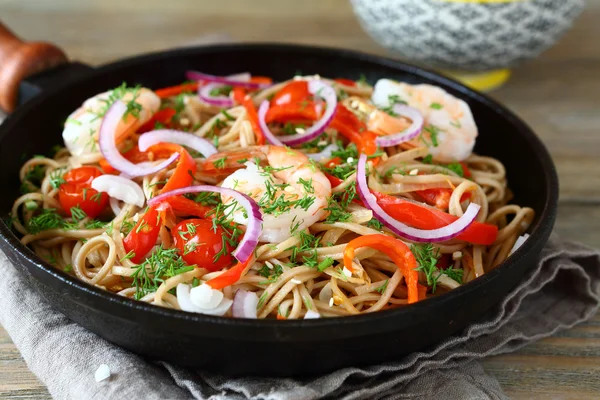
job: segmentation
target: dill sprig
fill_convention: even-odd
[[[133,284],[136,289],[134,297],[139,300],[144,296],[149,293],[155,292],[165,279],[193,270],[195,266],[189,266],[184,262],[176,248],[168,249],[164,249],[161,244],[144,262],[135,267],[134,273],[132,274]]]
[[[441,269],[437,267],[437,263],[441,255],[439,248],[434,247],[431,243],[424,244],[414,244],[411,246],[411,250],[419,266],[415,269],[424,273],[427,281],[427,285],[432,287],[432,292],[435,292],[437,283],[441,275],[446,275],[458,282],[462,284],[462,269]]]

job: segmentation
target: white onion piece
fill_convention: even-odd
[[[121,208],[117,199],[111,197],[109,200],[109,204],[115,216],[119,215],[122,209]]]
[[[97,191],[107,193],[112,198],[120,200],[128,204],[134,204],[139,207],[143,207],[145,200],[145,196],[142,189],[138,184],[127,178],[121,176],[109,175],[102,175],[95,178],[91,183],[91,187]]]
[[[241,289],[236,292],[234,297],[232,309],[232,313],[233,317],[238,318],[244,318],[257,319],[257,307],[259,299],[256,293]]]
[[[192,300],[193,295],[190,291],[198,288],[198,287],[191,289],[191,285],[181,283],[177,285],[176,294],[180,308],[184,311],[210,315],[223,316],[230,308],[233,302],[232,300],[225,298],[221,298],[221,300],[214,308],[205,308],[197,306]],[[200,286],[209,286],[204,284]]]
[[[131,177],[150,175],[168,167],[173,162],[179,158],[179,153],[175,153],[169,157],[169,159],[151,167],[144,167],[134,164],[121,155],[116,145],[115,138],[116,130],[127,109],[126,105],[121,101],[115,101],[106,113],[101,124],[99,134],[99,145],[103,156],[112,167],[122,172]]]
[[[269,104],[268,100],[263,101],[260,106],[258,112],[259,125],[265,136],[272,144],[281,146],[283,142],[286,146],[294,146],[314,139],[320,135],[324,131],[334,118],[337,105],[337,96],[335,90],[328,84],[320,80],[312,80],[308,82],[308,91],[312,94],[323,98],[327,105],[325,112],[319,120],[304,132],[293,135],[283,136],[276,137],[269,129],[266,123],[265,118],[269,108]]]
[[[509,255],[511,255],[522,246],[524,242],[528,239],[530,235],[526,233],[527,234],[522,235],[518,237],[510,251]]]
[[[203,284],[198,286],[191,289],[190,294],[191,303],[200,308],[212,309],[216,307],[220,304],[224,297],[222,291],[213,289],[212,287],[206,284]]]
[[[373,211],[373,216],[399,236],[412,241],[421,242],[437,242],[449,240],[459,235],[473,223],[480,209],[479,204],[471,203],[464,214],[456,220],[448,225],[438,229],[426,230],[411,227],[398,221],[385,212],[378,204],[375,196],[371,193],[366,180],[366,163],[367,157],[365,154],[361,154],[358,161],[356,180],[358,193],[365,206]]]
[[[262,214],[258,205],[253,199],[246,195],[235,190],[221,187],[206,185],[199,185],[197,186],[191,186],[170,191],[152,198],[148,200],[148,205],[153,206],[159,204],[169,197],[176,196],[188,193],[209,192],[224,194],[235,199],[245,210],[248,216],[248,221],[245,233],[237,248],[231,254],[241,262],[245,262],[253,253],[258,243],[258,239],[262,231]]]
[[[321,317],[319,313],[312,310],[308,310],[305,314],[304,319],[318,319]]]
[[[320,152],[319,153],[307,154],[308,157],[316,161],[321,161],[324,159],[328,159],[332,157],[332,151],[340,150],[337,144],[333,143],[331,144],[330,144],[326,147]]]
[[[140,151],[144,152],[154,145],[162,142],[179,144],[190,148],[202,154],[206,158],[213,154],[217,153],[217,150],[212,143],[207,140],[186,132],[165,129],[163,130],[156,130],[145,133],[140,136],[138,144]]]
[[[321,290],[319,293],[319,299],[321,302],[328,303],[331,298],[332,298],[333,294],[330,283],[327,283]]]
[[[390,135],[382,136],[378,136],[376,139],[376,144],[381,147],[388,147],[397,145],[411,140],[417,137],[421,133],[424,123],[424,119],[420,111],[415,108],[406,105],[398,104],[393,105],[393,111],[400,116],[408,118],[413,122],[411,124],[407,129],[402,132]]]

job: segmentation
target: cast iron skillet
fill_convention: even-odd
[[[22,244],[4,223],[0,223],[1,246],[17,267],[57,310],[105,339],[144,356],[229,374],[268,374],[281,376],[319,373],[342,367],[369,364],[393,359],[429,346],[451,335],[481,317],[504,297],[535,264],[555,222],[558,194],[558,181],[553,163],[545,147],[527,125],[507,109],[486,96],[471,90],[454,81],[418,67],[385,58],[347,50],[278,44],[234,44],[181,49],[131,58],[97,68],[68,63],[29,80],[23,96],[33,93],[40,82],[47,87],[12,114],[0,128],[0,179],[3,191],[0,201],[0,212],[6,216],[19,192],[18,171],[24,160],[21,155],[45,154],[55,144],[61,143],[61,127],[68,114],[89,97],[125,82],[156,88],[177,84],[184,80],[184,71],[191,69],[222,75],[245,71],[273,77],[276,81],[287,79],[298,71],[309,74],[357,79],[362,72],[372,84],[382,76],[412,83],[432,83],[463,99],[470,105],[480,131],[476,147],[478,153],[499,158],[506,166],[509,184],[515,194],[515,203],[533,207],[536,212],[530,239],[506,262],[486,275],[447,294],[407,307],[361,316],[303,321],[245,320],[214,317],[165,309],[127,299],[87,285],[52,267]]]

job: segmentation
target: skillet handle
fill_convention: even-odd
[[[16,108],[20,82],[24,79],[30,76],[68,62],[67,57],[64,52],[53,44],[41,42],[24,42],[12,32],[0,21],[0,108],[8,112],[12,112]]]

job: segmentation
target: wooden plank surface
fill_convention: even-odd
[[[307,0],[300,2],[273,0],[221,0],[217,2],[205,0],[183,0],[169,3],[159,0],[92,0],[81,2],[66,0],[1,0],[0,18],[24,38],[53,41],[63,47],[72,58],[98,64],[135,54],[195,43],[202,35],[218,33],[240,41],[280,41],[351,48],[379,54],[387,54],[361,30],[346,0]],[[554,157],[561,181],[560,206],[556,231],[566,237],[600,248],[600,111],[600,1],[588,0],[585,11],[562,41],[539,58],[516,69],[509,83],[492,95],[520,115],[542,138]],[[600,399],[600,316],[591,321],[524,348],[516,353],[492,358],[483,363],[487,371],[497,377],[507,394],[516,399]],[[5,331],[0,326],[0,399],[43,399],[50,398],[45,388],[29,371]]]

